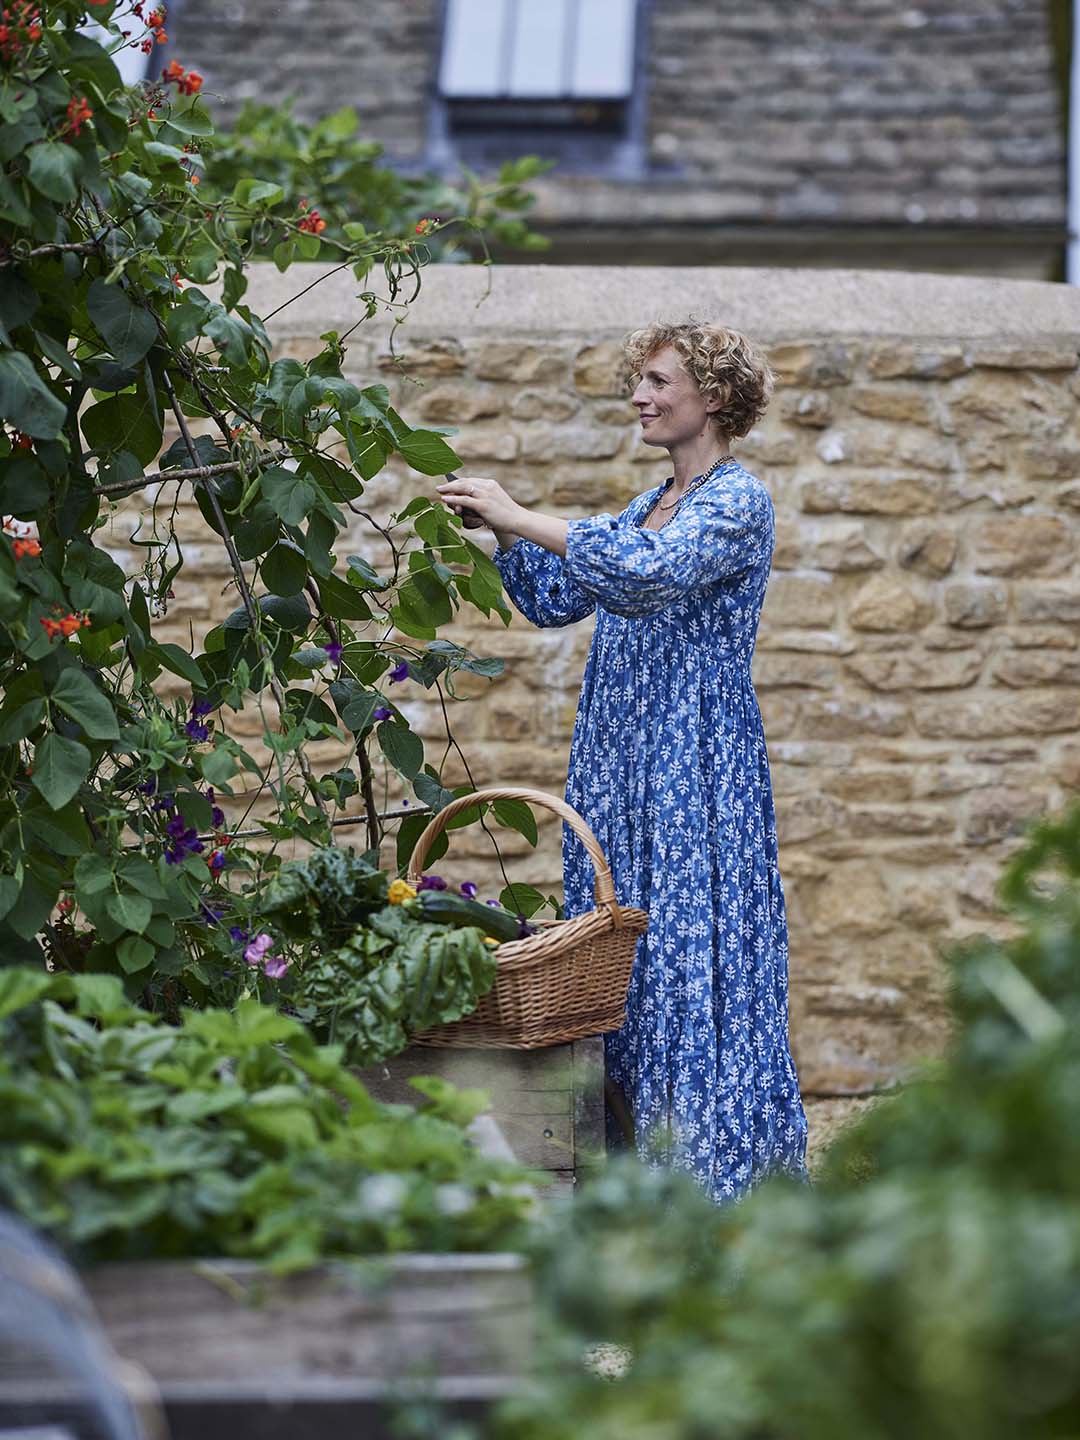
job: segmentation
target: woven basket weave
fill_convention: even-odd
[[[489,788],[457,798],[436,815],[417,839],[407,870],[408,883],[417,886],[431,845],[455,814],[479,802],[516,798],[550,809],[563,818],[582,841],[594,867],[596,908],[571,920],[538,922],[538,934],[500,944],[495,952],[497,971],[493,989],[479,1001],[476,1011],[458,1021],[434,1027],[412,1037],[415,1044],[444,1047],[538,1049],[618,1029],[624,1023],[627,993],[638,939],[647,929],[649,916],[643,910],[622,907],[616,900],[611,872],[603,851],[588,825],[572,807],[548,793],[528,788]]]

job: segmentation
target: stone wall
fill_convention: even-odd
[[[667,475],[666,457],[641,446],[629,402],[616,381],[618,336],[655,316],[711,316],[749,332],[765,347],[781,381],[769,415],[735,452],[767,484],[777,507],[777,545],[753,671],[769,742],[790,926],[793,1046],[809,1096],[857,1095],[902,1075],[913,1060],[938,1050],[944,1038],[941,947],[979,931],[997,932],[994,881],[1029,818],[1060,805],[1080,782],[1080,574],[1076,545],[1080,524],[1080,293],[1046,284],[844,272],[515,269],[486,273],[444,266],[428,272],[425,291],[390,351],[381,319],[362,326],[349,350],[350,375],[387,382],[408,419],[460,427],[454,443],[469,473],[495,476],[522,503],[567,517],[614,511]],[[561,796],[575,705],[592,624],[540,632],[516,615],[509,629],[470,610],[447,633],[481,653],[506,657],[506,673],[492,682],[467,676],[450,717],[462,751],[446,754],[446,783],[464,780],[463,754],[476,784],[530,784]],[[192,510],[180,509],[189,579],[170,616],[179,638],[233,608],[219,551]],[[348,276],[333,276],[272,322],[280,354],[314,354],[321,331],[348,328],[358,315]],[[511,878],[559,888],[559,826],[544,822],[537,853],[512,832],[497,832]],[[474,827],[456,833],[440,869],[493,895],[501,881],[490,840]],[[409,682],[391,689],[437,764],[447,749],[441,710],[433,694]],[[370,485],[362,503],[379,522],[434,483],[392,465]],[[315,278],[315,266],[280,275],[269,266],[253,272],[249,303],[264,314]],[[357,548],[386,563],[361,522],[337,553]],[[390,806],[411,797],[394,776],[378,793]]]

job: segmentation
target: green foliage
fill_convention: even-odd
[[[797,1436],[802,1440],[971,1440],[1070,1440],[1080,1429],[1080,1107],[1080,804],[1063,818],[1040,824],[1005,873],[1000,892],[1014,923],[1014,939],[972,942],[953,955],[955,1037],[945,1060],[895,1097],[885,1097],[832,1149],[824,1178],[809,1190],[777,1177],[736,1206],[718,1209],[684,1176],[621,1163],[587,1187],[570,1214],[552,1216],[536,1255],[546,1317],[545,1360],[536,1385],[494,1427],[498,1440],[555,1440],[586,1434],[594,1440],[706,1436],[724,1440]],[[616,1380],[605,1377],[603,1358],[582,1364],[587,1347],[613,1345]]]
[[[112,976],[50,977],[39,971],[16,968],[0,972],[0,1105],[6,1140],[0,1151],[0,1202],[52,1234],[81,1262],[138,1258],[241,1256],[259,1259],[281,1272],[334,1256],[393,1252],[497,1249],[515,1245],[531,1204],[520,1183],[531,1177],[514,1165],[484,1157],[468,1144],[462,1130],[487,1098],[421,1084],[420,1107],[378,1104],[342,1062],[339,1048],[318,1046],[301,1024],[249,1000],[230,1013],[212,1009],[188,1013],[179,1030],[127,1005],[120,983]]]
[[[384,838],[375,795],[405,789],[427,806],[449,794],[393,697],[417,683],[452,697],[458,669],[493,677],[502,665],[438,637],[465,605],[510,623],[497,570],[445,506],[419,495],[370,536],[382,564],[334,552],[367,490],[393,455],[425,477],[459,464],[446,433],[414,428],[392,407],[386,386],[346,380],[347,336],[329,331],[312,360],[272,359],[265,321],[244,302],[248,264],[272,251],[276,264],[331,254],[363,286],[374,272],[383,300],[361,288],[358,321],[385,309],[403,320],[432,254],[450,258],[449,235],[506,237],[528,199],[521,188],[538,166],[520,163],[493,185],[446,191],[395,175],[358,139],[350,111],[306,127],[281,110],[249,111],[231,136],[218,137],[195,77],[174,61],[166,81],[125,89],[109,53],[124,44],[112,2],[93,7],[106,41],[80,34],[86,8],[76,0],[45,0],[38,35],[18,26],[0,56],[0,421],[0,685],[0,964],[47,958],[60,972],[118,974],[132,997],[175,1018],[184,1004],[230,1003],[276,977],[254,967],[229,931],[263,934],[262,898],[281,866],[277,846],[297,839],[325,846],[347,800],[362,792],[371,854]],[[195,650],[159,634],[185,560],[174,521],[178,495],[190,493],[225,552],[236,608]],[[116,500],[140,494],[154,480],[157,497],[142,504],[129,573],[109,555],[107,529]],[[350,762],[321,774],[308,748],[329,738],[350,749]],[[241,709],[261,715],[264,761],[247,748],[233,719]],[[239,834],[225,812],[243,789],[261,818]],[[190,698],[165,702],[157,683],[166,673],[191,685]],[[440,219],[417,226],[417,208],[438,202]],[[162,454],[166,425],[181,434]],[[244,845],[252,831],[274,848]],[[297,208],[301,175],[308,208]]]
[[[523,186],[550,166],[532,157],[504,165],[494,181],[486,181],[466,170],[454,184],[429,175],[406,177],[381,164],[382,147],[358,138],[359,118],[348,106],[310,125],[294,117],[291,100],[279,105],[246,103],[231,126],[203,150],[204,180],[201,196],[230,197],[244,205],[260,204],[263,216],[257,228],[258,252],[270,258],[279,246],[293,246],[300,259],[334,259],[355,242],[375,233],[423,235],[420,244],[431,258],[442,262],[470,259],[488,237],[509,248],[542,251],[551,243],[528,227],[522,216],[535,199]],[[325,223],[324,230],[295,234],[284,226],[301,218],[299,205]]]

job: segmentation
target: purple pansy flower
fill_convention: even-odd
[[[391,683],[398,682],[409,678],[409,667],[407,661],[401,661],[394,667],[390,673],[389,679]]]
[[[381,706],[374,709],[373,718],[377,721],[386,720],[392,716],[392,710],[386,707]]]
[[[459,888],[462,895],[466,898],[471,900],[476,898],[478,888],[475,883],[466,881],[461,883]]]
[[[337,641],[330,641],[322,646],[323,649],[329,661],[336,665],[340,665],[343,652],[343,647],[341,643]]]
[[[418,890],[443,891],[447,890],[447,882],[440,876],[432,874],[422,876],[418,885]]]

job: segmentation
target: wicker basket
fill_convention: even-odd
[[[549,794],[529,788],[490,788],[457,798],[437,814],[418,837],[406,872],[409,883],[417,886],[431,844],[458,812],[479,802],[516,798],[550,809],[562,817],[582,841],[594,865],[596,908],[581,916],[562,921],[538,922],[538,934],[499,945],[495,953],[498,964],[494,987],[479,1002],[476,1011],[458,1021],[434,1027],[412,1037],[416,1045],[448,1047],[538,1049],[618,1029],[624,1021],[627,994],[638,938],[647,930],[648,916],[643,910],[621,907],[616,900],[611,873],[602,849],[588,825],[573,808]]]

